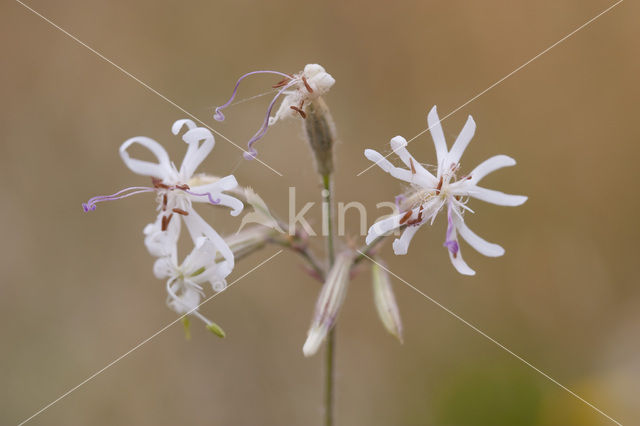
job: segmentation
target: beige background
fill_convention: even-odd
[[[392,270],[624,424],[635,424],[640,417],[637,396],[640,391],[640,290],[638,286],[638,74],[638,5],[628,0],[443,122],[446,136],[453,139],[470,113],[479,127],[462,163],[466,170],[498,152],[516,157],[519,165],[488,177],[486,186],[531,197],[522,208],[500,208],[473,200],[470,227],[508,250],[503,258],[489,260],[463,245],[465,259],[479,274],[471,279],[455,273],[442,246],[444,221],[417,234],[408,256],[396,259],[387,245],[384,253]],[[164,302],[163,283],[155,279],[140,234],[153,215],[151,199],[143,196],[99,207],[94,213],[84,214],[80,206],[88,197],[147,182],[125,169],[116,152],[121,142],[134,135],[153,136],[179,158],[184,150],[169,131],[172,122],[185,115],[17,3],[7,2],[1,7],[2,85],[0,172],[0,332],[0,424],[16,424],[174,319]],[[399,183],[376,169],[355,177],[369,163],[362,155],[365,146],[388,152],[388,140],[397,134],[410,138],[426,127],[426,111],[436,103],[444,116],[612,4],[605,0],[534,1],[255,2],[249,1],[124,2],[33,0],[28,4],[242,146],[262,120],[266,97],[229,109],[225,124],[212,120],[213,107],[225,100],[239,74],[262,68],[293,72],[310,62],[322,63],[337,81],[328,98],[342,141],[337,150],[337,200],[360,200],[371,210],[401,190]],[[285,252],[202,308],[226,329],[229,338],[220,341],[194,322],[193,339],[186,343],[180,325],[172,327],[33,420],[32,424],[320,425],[322,357],[303,358],[301,348],[319,287],[304,274],[295,255]],[[338,425],[605,425],[611,422],[396,280],[394,283],[406,332],[403,346],[385,333],[374,312],[368,272],[364,270],[351,286],[338,328]],[[260,158],[285,174],[281,178],[256,162],[240,161],[240,152],[221,138],[201,170],[219,174],[234,173],[240,182],[254,187],[277,212],[286,215],[287,187],[297,185],[300,203],[318,199],[319,191],[298,121],[292,120],[273,129],[258,146]],[[410,145],[415,157],[432,164],[435,156],[429,135],[424,135]],[[271,247],[241,262],[232,276],[239,276],[276,251]],[[258,77],[243,86],[240,98],[260,93],[274,80]],[[233,232],[239,222],[220,213],[211,217],[225,234]],[[310,216],[319,224],[319,207]]]

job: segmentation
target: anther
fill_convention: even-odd
[[[441,176],[439,180],[439,182],[436,188],[436,194],[439,194],[443,184],[443,177]]]
[[[163,198],[162,210],[166,210],[168,201],[168,197],[166,193],[165,195],[164,193]]]
[[[187,191],[191,188],[186,184],[181,184],[183,185],[175,185],[175,188],[178,189],[185,191]]]
[[[162,218],[161,229],[162,231],[166,231],[168,227],[170,221],[173,215],[173,214],[168,215],[170,216],[163,216]]]
[[[305,86],[309,93],[313,93],[313,90],[307,81],[306,77],[304,76],[302,76],[302,80]]]
[[[401,225],[408,221],[409,219],[412,215],[412,210],[408,210],[402,217],[399,222]]]
[[[173,208],[172,211],[178,214],[186,216],[190,213],[186,211],[178,208]]]
[[[273,85],[272,88],[279,88],[284,86],[290,82],[290,79],[288,78],[286,78]]]
[[[413,163],[413,159],[411,157],[410,160],[410,164],[412,175],[415,175],[416,174],[416,170]]]
[[[299,113],[302,118],[305,119],[306,119],[306,113],[299,107],[294,106],[290,106],[291,109]]]

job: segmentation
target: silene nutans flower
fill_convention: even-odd
[[[207,179],[195,174],[197,168],[213,149],[215,142],[213,135],[208,129],[196,126],[194,122],[188,119],[175,121],[172,127],[172,134],[177,135],[186,127],[186,131],[181,138],[187,145],[187,150],[179,169],[170,159],[167,152],[159,143],[150,138],[141,136],[130,138],[121,145],[119,152],[126,166],[134,173],[150,177],[152,186],[129,187],[110,195],[93,197],[82,205],[85,212],[96,210],[96,203],[121,199],[141,193],[155,193],[158,213],[156,220],[144,228],[145,243],[152,256],[166,256],[172,253],[180,232],[180,217],[183,220],[194,242],[201,237],[207,237],[225,259],[218,267],[226,277],[234,267],[233,253],[223,239],[193,208],[193,203],[207,203],[231,208],[231,215],[238,216],[244,207],[243,202],[223,192],[232,190],[238,186],[235,176],[231,175],[218,179]],[[132,158],[127,150],[136,143],[150,151],[157,160],[157,163]]]
[[[421,226],[427,223],[433,224],[439,212],[445,208],[447,213],[447,227],[444,245],[448,251],[451,262],[458,272],[465,275],[474,275],[475,271],[468,266],[462,257],[458,238],[458,234],[472,247],[485,256],[496,257],[504,254],[504,250],[501,246],[488,242],[469,229],[464,220],[465,211],[474,213],[467,205],[469,199],[474,198],[490,203],[503,206],[519,206],[527,200],[526,196],[507,194],[478,186],[479,182],[490,173],[504,167],[516,165],[515,160],[505,155],[498,155],[490,158],[479,165],[468,174],[461,174],[460,158],[474,135],[476,126],[471,115],[449,151],[444,136],[435,105],[428,114],[428,123],[435,147],[437,159],[437,170],[435,176],[413,158],[406,148],[407,142],[403,137],[397,136],[390,140],[391,148],[407,168],[396,167],[381,154],[371,149],[364,150],[366,157],[392,176],[410,185],[409,191],[395,198],[401,213],[377,222],[369,228],[366,242],[370,243],[379,237],[397,229],[404,228],[403,234],[392,243],[395,255],[402,255],[407,253],[411,240]]]

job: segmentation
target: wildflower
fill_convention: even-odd
[[[218,248],[212,241],[205,237],[199,237],[192,252],[188,255],[179,266],[177,259],[177,246],[174,245],[170,255],[157,259],[154,265],[154,273],[158,279],[166,279],[166,289],[168,294],[167,305],[177,313],[183,315],[187,314],[192,315],[202,320],[211,331],[224,338],[224,333],[221,328],[197,311],[201,300],[204,295],[202,284],[209,282],[216,293],[222,291],[226,288],[225,272],[220,269],[219,264],[215,262],[215,256]]]
[[[394,336],[402,343],[402,325],[397,304],[395,298],[388,273],[381,263],[381,259],[377,259],[372,264],[373,290],[375,306],[380,319],[388,332]]]
[[[470,197],[501,206],[519,206],[527,200],[527,196],[511,195],[477,186],[481,179],[490,173],[501,168],[516,165],[515,160],[505,155],[498,155],[490,158],[479,165],[467,175],[459,175],[460,159],[475,132],[475,123],[470,116],[450,150],[448,150],[435,105],[428,114],[428,124],[435,146],[437,158],[437,172],[435,176],[412,157],[406,148],[407,142],[403,137],[397,136],[390,140],[391,147],[408,169],[394,166],[378,152],[368,149],[364,152],[366,157],[392,176],[409,184],[412,188],[408,193],[396,198],[401,210],[400,214],[381,220],[370,227],[366,239],[367,243],[395,229],[405,228],[403,234],[393,242],[393,248],[396,255],[406,254],[411,240],[419,228],[426,223],[433,223],[440,210],[447,208],[447,230],[444,246],[448,249],[450,260],[460,274],[474,275],[475,273],[462,258],[458,241],[458,234],[477,251],[486,256],[495,257],[504,255],[504,249],[496,244],[489,243],[477,235],[466,226],[463,216],[465,210],[474,213],[466,204]]]
[[[238,186],[235,176],[231,175],[215,180],[207,180],[198,175],[194,176],[195,170],[213,149],[215,142],[214,137],[208,129],[196,126],[192,120],[184,119],[175,122],[172,127],[172,133],[177,136],[184,127],[188,129],[181,137],[188,146],[180,170],[170,160],[166,151],[159,143],[147,137],[134,137],[124,142],[120,148],[120,155],[127,167],[135,173],[151,177],[152,186],[148,187],[137,186],[124,189],[111,195],[94,197],[82,205],[85,212],[96,210],[96,203],[126,198],[135,194],[151,192],[156,195],[158,215],[156,221],[144,228],[145,243],[151,254],[157,256],[165,256],[170,252],[177,241],[180,230],[179,220],[171,220],[176,216],[182,217],[194,242],[201,236],[206,236],[217,248],[223,256],[226,262],[220,267],[229,274],[233,268],[234,262],[231,250],[219,235],[192,207],[192,203],[198,202],[224,206],[231,208],[231,215],[236,216],[243,210],[243,202],[222,192],[232,190]],[[149,150],[157,158],[157,163],[132,158],[127,150],[135,144],[139,144]]]
[[[333,326],[336,318],[343,303],[345,298],[349,280],[351,267],[353,263],[353,254],[350,252],[344,252],[337,256],[336,260],[328,275],[317,300],[313,320],[303,347],[303,354],[308,357],[314,355],[330,330]]]
[[[247,159],[255,158],[257,151],[253,147],[254,143],[260,139],[266,134],[268,127],[285,118],[298,114],[304,119],[306,115],[304,108],[305,102],[312,101],[328,92],[335,82],[334,78],[321,66],[317,64],[307,64],[301,72],[292,75],[276,71],[255,71],[247,73],[238,79],[230,98],[226,103],[216,108],[214,118],[218,121],[223,121],[225,117],[222,110],[228,107],[234,100],[240,84],[246,77],[257,74],[273,74],[283,78],[272,87],[278,91],[268,106],[266,115],[262,125],[248,143],[248,151],[243,155]],[[283,97],[275,116],[270,116],[277,101],[282,95]]]

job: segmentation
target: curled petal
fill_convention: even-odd
[[[231,216],[237,216],[242,212],[244,205],[241,201],[231,196],[222,193],[222,191],[226,191],[234,189],[238,186],[237,180],[233,175],[229,175],[218,180],[212,183],[194,187],[188,192],[194,196],[191,200],[198,202],[208,202],[212,204],[221,205],[231,208]]]
[[[180,170],[181,175],[188,180],[194,173],[197,168],[212,150],[215,144],[215,140],[213,134],[207,129],[203,127],[190,127],[195,124],[190,120],[177,120],[172,127],[172,131],[176,136],[185,124],[189,129],[182,137],[183,141],[188,144],[188,148],[182,163]]]
[[[126,166],[132,171],[137,174],[159,178],[164,180],[171,171],[171,165],[169,157],[165,149],[157,142],[150,138],[142,136],[138,136],[129,139],[122,144],[119,149],[120,155]],[[154,163],[137,159],[131,158],[127,150],[132,144],[139,144],[145,147],[157,158],[158,163]]]

